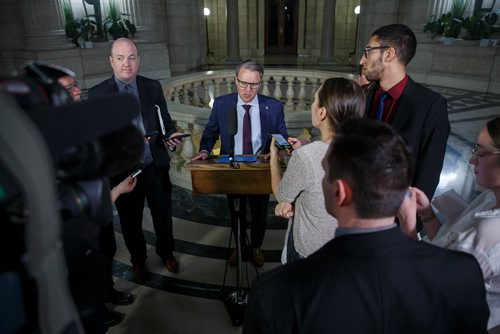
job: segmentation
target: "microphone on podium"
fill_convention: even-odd
[[[229,149],[229,159],[228,157],[229,166],[232,168],[238,169],[239,168],[239,164],[235,161],[234,156],[234,145],[235,147],[234,138],[235,134],[236,136],[237,130],[237,112],[236,108],[232,108],[228,110],[227,119],[226,133],[229,137],[230,142]]]

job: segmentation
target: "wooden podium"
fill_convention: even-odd
[[[213,156],[206,160],[200,160],[189,162],[184,167],[191,172],[193,193],[204,194],[268,194],[272,193],[271,179],[269,162],[265,160],[263,155],[259,155],[256,162],[239,162],[238,168],[231,167],[228,163],[222,163],[218,162],[218,156]],[[248,303],[248,289],[242,288],[242,277],[241,273],[242,253],[240,238],[241,234],[240,217],[241,212],[238,204],[234,204],[234,208],[230,209],[232,230],[235,232],[235,236],[237,255],[237,289],[225,287],[225,281],[227,270],[227,260],[223,284],[221,290],[221,296],[234,326],[239,326],[243,324],[245,310]]]
[[[248,163],[244,162],[239,163],[239,169],[231,168],[228,163],[221,163],[217,162],[218,156],[213,156],[206,160],[202,160],[192,161],[186,164],[185,168],[191,172],[192,185],[194,193],[203,194],[272,194],[270,170],[270,166],[268,161],[264,159],[264,155],[259,155],[256,162],[252,162]]]

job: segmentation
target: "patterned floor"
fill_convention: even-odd
[[[147,267],[153,273],[152,278],[143,285],[132,283],[129,256],[123,242],[118,221],[114,219],[118,249],[114,265],[117,288],[128,291],[136,296],[136,301],[132,305],[118,307],[114,309],[127,314],[121,325],[109,329],[110,334],[132,333],[240,333],[242,328],[233,326],[221,299],[220,290],[223,283],[230,235],[230,224],[224,197],[194,195],[189,191],[180,187],[174,187],[174,236],[176,240],[175,254],[180,262],[180,273],[176,275],[167,272],[154,252],[155,238],[148,209],[144,212],[144,232],[150,248]],[[477,193],[468,161],[476,135],[488,119],[500,115],[500,95],[485,94],[462,90],[439,87],[429,87],[447,98],[449,106],[449,117],[452,129],[437,195],[452,187],[469,200]],[[243,285],[248,286],[255,276],[278,265],[286,226],[286,222],[271,215],[274,207],[272,202],[269,207],[269,224],[263,247],[266,259],[264,267],[258,270],[249,264],[243,267]],[[226,286],[235,287],[236,270],[230,266],[227,270]]]

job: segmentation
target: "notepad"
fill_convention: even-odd
[[[258,161],[256,156],[246,156],[238,155],[234,157],[234,158],[236,162],[245,163],[250,163]],[[225,155],[226,156],[220,156],[217,160],[218,163],[229,163],[229,156]]]

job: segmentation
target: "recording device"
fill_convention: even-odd
[[[130,176],[133,178],[137,177],[138,175],[142,173],[142,169],[138,169],[134,171]]]
[[[237,130],[237,112],[236,108],[232,108],[228,110],[226,130],[226,133],[229,137],[229,142],[230,144],[229,149],[229,153],[228,162],[230,167],[233,168],[237,169],[239,168],[239,164],[234,158],[234,145],[235,147],[234,138],[235,134],[236,136]]]
[[[0,295],[10,307],[5,316],[10,319],[8,332],[39,333],[83,333],[82,321],[85,325],[85,313],[77,314],[82,305],[87,309],[102,297],[105,281],[96,285],[100,271],[98,267],[103,263],[98,254],[98,233],[101,226],[110,223],[112,218],[110,188],[107,179],[131,168],[141,159],[144,147],[144,137],[131,121],[138,116],[138,101],[128,94],[117,95],[75,103],[67,91],[56,81],[60,76],[75,75],[70,71],[48,63],[31,61],[26,64],[21,76],[0,78],[0,149],[0,252],[6,256],[0,257]]]
[[[271,134],[271,135],[275,140],[275,145],[278,149],[279,150],[283,150],[287,152],[291,152],[293,149],[290,143],[280,134]]]

